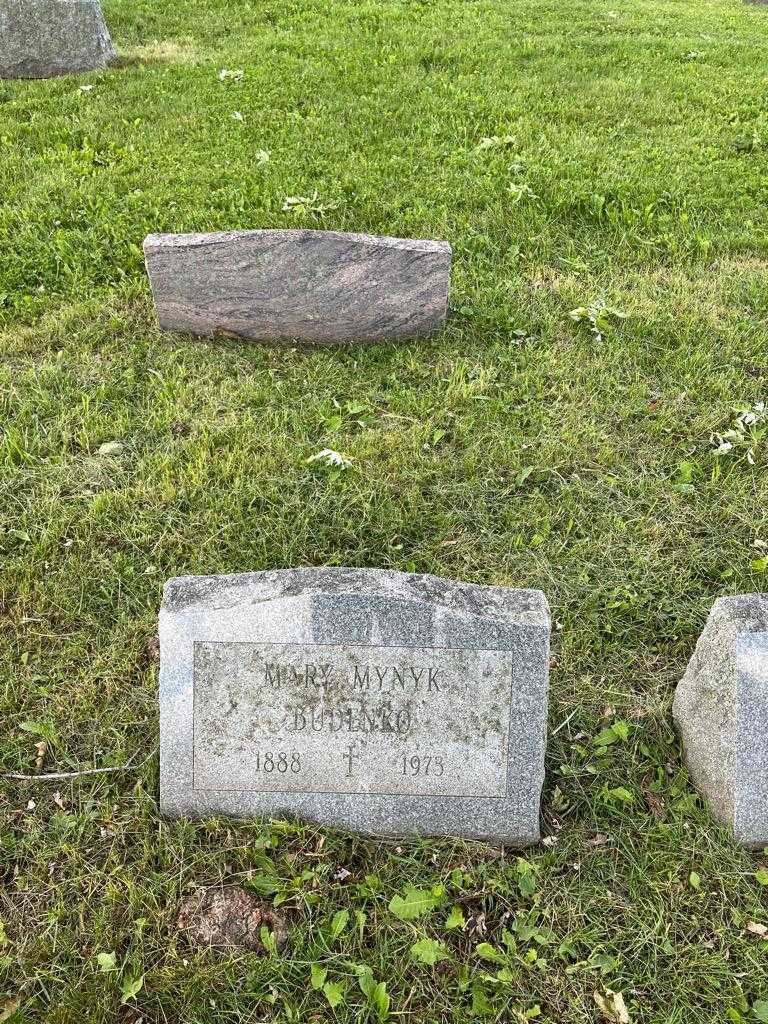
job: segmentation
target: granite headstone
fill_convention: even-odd
[[[707,798],[713,815],[731,829],[737,841],[747,846],[768,845],[768,597],[756,593],[719,599],[714,604],[693,656],[675,694],[672,712],[683,741],[687,766],[693,783]]]
[[[146,263],[161,328],[205,336],[223,335],[258,341],[327,343],[377,340],[430,333],[439,327],[446,315],[452,249],[447,242],[391,238],[313,230],[252,230],[209,234],[149,235],[144,243]]]
[[[457,583],[431,576],[362,569],[289,569],[220,577],[180,577],[166,583],[160,617],[161,809],[167,815],[196,817],[214,814],[267,817],[288,815],[378,835],[457,835],[523,845],[538,840],[546,733],[549,625],[548,603],[540,592]]]
[[[33,79],[80,73],[105,67],[115,56],[110,36],[98,0],[1,0],[0,5],[0,78],[20,78]]]

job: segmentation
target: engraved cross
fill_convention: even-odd
[[[360,755],[354,752],[354,746],[349,744],[347,753],[343,755],[348,764],[347,773],[348,778],[352,776],[352,772],[353,760],[357,759]]]

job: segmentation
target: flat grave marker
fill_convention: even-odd
[[[161,614],[161,807],[165,814],[195,816],[217,813],[270,817],[290,815],[379,835],[452,834],[523,844],[538,839],[547,709],[549,614],[541,593],[455,583],[434,577],[356,569],[296,569],[225,577],[178,578],[167,583]]]

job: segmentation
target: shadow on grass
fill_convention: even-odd
[[[119,56],[109,63],[109,70],[118,71],[138,67],[156,66],[159,67],[166,66],[173,62],[169,60],[154,59],[135,56]]]
[[[196,52],[192,39],[159,41],[144,45],[135,46],[119,53],[109,66],[112,70],[123,70],[138,67],[162,68],[175,64],[182,64],[187,65],[196,63]]]

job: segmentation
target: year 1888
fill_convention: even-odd
[[[255,757],[255,771],[268,774],[275,772],[282,774],[289,772],[297,774],[301,771],[301,759],[299,754],[295,752],[275,752],[269,751],[265,752],[257,751]]]

